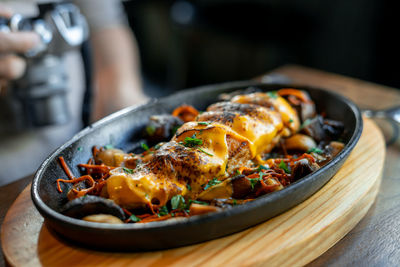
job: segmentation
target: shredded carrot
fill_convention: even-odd
[[[161,221],[166,220],[172,217],[171,214],[169,214],[162,216],[158,217],[157,215],[153,215],[145,218],[138,222],[136,223],[146,223],[156,221]]]
[[[310,103],[311,101],[309,98],[303,91],[295,89],[289,88],[283,88],[285,89],[281,89],[276,93],[281,96],[292,95],[296,97],[302,101],[302,102],[306,103]]]
[[[96,157],[98,152],[99,152],[99,150],[95,145],[92,149],[92,154],[94,159]]]
[[[195,119],[199,113],[199,111],[192,106],[188,105],[182,105],[178,107],[172,112],[172,115],[178,117],[184,121],[185,122],[187,122],[195,120]]]
[[[89,180],[91,184],[91,187],[87,189],[78,190],[74,189],[72,189],[74,192],[78,194],[77,197],[80,197],[84,195],[94,189],[95,185],[95,182],[93,178],[89,175],[85,175],[71,180],[59,179],[57,179],[57,188],[60,193],[62,193],[63,192],[60,185],[60,182],[68,183],[72,183],[74,184],[80,182],[80,181]]]
[[[241,174],[243,174],[243,172],[250,172],[254,171],[254,169],[247,167],[243,166],[239,168],[238,169],[237,171]]]
[[[315,158],[311,155],[307,153],[302,154],[301,156],[296,159],[296,161],[297,161],[301,159],[307,158],[308,159],[313,163],[315,162]]]
[[[132,214],[132,213],[127,210],[128,209],[122,208],[123,211],[129,216],[133,215]]]
[[[259,174],[258,173],[255,173],[251,174],[245,177],[252,179],[255,178],[257,178],[259,177]]]
[[[75,178],[71,171],[65,162],[64,158],[61,156],[60,155],[59,159],[61,166],[68,177],[68,178],[72,180],[75,179]]]

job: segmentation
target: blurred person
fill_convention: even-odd
[[[128,106],[144,102],[147,97],[142,91],[139,62],[136,40],[127,24],[124,12],[120,1],[108,0],[78,0],[73,2],[79,7],[89,23],[94,73],[93,72],[94,92],[92,119],[96,120],[115,111]],[[71,121],[65,125],[48,126],[11,134],[6,132],[0,132],[0,186],[17,179],[33,173],[44,159],[56,148],[74,135],[81,127],[80,116],[83,94],[82,76],[83,69],[79,64],[79,55],[66,55],[70,79],[68,100],[71,113]],[[23,76],[26,66],[24,59],[16,54],[27,52],[39,44],[41,38],[32,32],[0,32],[0,98],[11,90],[10,82]],[[15,12],[20,13],[19,8],[31,10],[35,5],[35,1],[29,1],[19,2],[12,1],[0,3],[0,16],[9,17]],[[0,104],[0,124],[6,124],[7,117],[2,110]]]

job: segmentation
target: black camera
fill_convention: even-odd
[[[27,18],[17,14],[8,19],[0,17],[0,31],[15,32],[20,31],[35,31],[41,38],[41,45],[23,55],[27,62],[26,72],[23,77],[11,83],[10,88],[5,96],[1,96],[2,108],[8,110],[1,115],[7,116],[6,120],[10,125],[6,125],[7,130],[23,130],[29,128],[58,124],[63,124],[69,121],[70,114],[67,102],[68,80],[64,58],[65,52],[75,49],[80,49],[81,45],[88,39],[89,32],[86,20],[77,7],[70,3],[53,3],[49,4],[38,4],[39,16],[32,18]]]

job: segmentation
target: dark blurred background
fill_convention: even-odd
[[[138,40],[145,84],[173,90],[212,83],[252,78],[284,64],[293,63],[341,74],[395,87],[400,87],[399,62],[400,56],[398,49],[400,40],[397,36],[398,14],[400,1],[376,0],[347,0],[325,1],[283,0],[250,0],[246,1],[200,0],[187,1],[157,0],[131,0],[124,3],[129,18],[129,22]]]

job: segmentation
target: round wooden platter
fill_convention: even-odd
[[[5,257],[8,263],[17,266],[70,266],[74,265],[119,266],[135,265],[140,266],[180,265],[199,266],[240,265],[297,266],[304,265],[316,258],[330,248],[352,229],[364,216],[375,200],[380,184],[385,154],[385,145],[381,132],[372,121],[364,118],[364,130],[359,142],[339,172],[320,190],[306,201],[290,210],[257,226],[229,236],[207,242],[175,249],[141,253],[119,253],[95,251],[68,243],[52,234],[43,223],[43,219],[34,207],[30,197],[30,186],[23,191],[11,207],[6,216],[2,227],[1,238]]]

